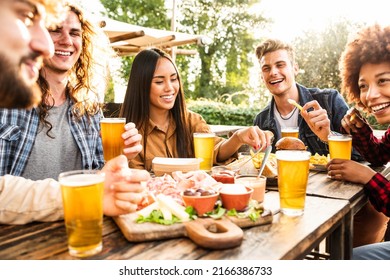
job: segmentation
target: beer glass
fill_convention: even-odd
[[[304,209],[309,171],[309,165],[311,153],[307,151],[300,151],[284,150],[282,151],[276,151],[276,155],[278,168],[278,186],[280,201],[281,212],[286,215],[291,216],[298,216],[303,214]]]
[[[102,235],[103,213],[103,195],[105,174],[97,170],[77,170],[61,173],[59,176],[59,182],[61,186],[64,213],[64,217],[68,240],[68,248],[70,256],[81,257],[87,257],[99,253],[102,249]]]
[[[264,198],[266,186],[266,177],[264,176],[252,175],[237,175],[235,178],[235,183],[244,185],[245,187],[249,187],[253,189],[252,198],[260,203],[264,201]]]
[[[124,144],[124,140],[122,139],[121,134],[125,132],[124,125],[125,127],[126,119],[124,118],[102,118],[100,122],[101,128],[101,132],[104,158],[106,162],[111,159],[123,153]]]
[[[299,127],[282,127],[281,130],[281,136],[284,137],[293,137],[298,138],[299,134]]]
[[[215,134],[210,132],[211,133],[194,133],[193,138],[194,136],[194,145],[195,157],[201,159],[200,166],[200,170],[210,171],[213,165],[214,148],[215,142]]]
[[[352,147],[352,136],[350,135],[329,135],[328,138],[328,142],[330,157],[331,159],[335,158],[344,159],[351,159]]]

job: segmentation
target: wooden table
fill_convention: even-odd
[[[198,259],[208,260],[231,259],[263,259],[267,260],[284,259],[302,259],[316,247],[326,236],[332,239],[330,252],[332,258],[339,259],[344,258],[344,244],[345,218],[351,210],[348,200],[333,199],[311,196],[307,196],[304,216],[296,217],[289,217],[279,213],[275,214],[273,224],[254,227],[244,230],[244,239],[241,246],[226,250],[208,250],[197,246],[189,239],[184,237],[170,240],[138,243],[131,243],[127,241],[111,218],[105,218],[103,232],[103,251],[91,259],[136,259],[140,260],[149,259],[185,259],[189,260]],[[49,223],[34,223],[22,226],[0,225],[0,259],[72,259],[67,250],[65,227],[63,221]],[[278,192],[271,191],[266,193],[265,204],[266,208],[275,210],[279,208],[279,201]]]

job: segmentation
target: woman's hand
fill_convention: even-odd
[[[350,108],[345,115],[341,121],[341,124],[343,128],[348,134],[357,133],[359,128],[363,127],[365,123],[362,116],[360,115],[359,111],[354,108]]]
[[[246,144],[247,144],[252,147],[256,150],[263,150],[270,145],[271,145],[274,137],[273,133],[270,131],[265,131],[261,130],[258,126],[253,126],[245,128],[239,130],[235,133],[239,140],[241,144],[241,145]]]
[[[327,165],[328,174],[332,179],[348,181],[354,183],[367,184],[376,173],[376,172],[367,166],[351,160],[339,159],[332,159]]]
[[[124,149],[123,151],[128,160],[130,160],[137,156],[142,150],[141,139],[142,141],[142,136],[138,133],[138,129],[136,128],[134,123],[128,122],[125,126],[125,132],[121,135],[124,140]]]

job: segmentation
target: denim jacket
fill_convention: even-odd
[[[340,132],[341,130],[341,121],[348,109],[348,105],[338,91],[334,89],[307,88],[299,84],[297,84],[299,95],[299,102],[302,106],[309,101],[316,100],[320,106],[328,112],[328,117],[330,121],[330,130]],[[329,152],[327,144],[323,143],[316,134],[314,134],[308,125],[300,115],[298,117],[299,137],[307,147],[307,150],[313,154],[317,153],[321,155],[327,155]],[[256,125],[263,130],[269,130],[273,132],[275,136],[274,143],[281,138],[281,130],[279,124],[274,117],[274,106],[275,102],[273,97],[271,101],[255,118],[254,121],[254,125]],[[354,150],[352,154],[352,160],[362,160],[362,158],[358,152]],[[275,146],[273,146],[273,152],[275,152]]]

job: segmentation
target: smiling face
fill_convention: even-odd
[[[180,87],[178,77],[178,75],[174,66],[167,58],[162,57],[158,60],[155,71],[153,77],[150,92],[150,110],[162,110],[167,111],[173,108]]]
[[[29,107],[36,104],[39,100],[41,94],[35,84],[39,74],[39,70],[42,65],[42,60],[53,55],[53,45],[49,35],[45,26],[45,7],[37,1],[19,0],[13,1],[5,0],[0,2],[0,34],[2,39],[0,41],[0,81],[0,105],[7,107]]]
[[[360,91],[360,99],[363,104],[373,115],[376,119],[378,123],[383,124],[390,124],[390,62],[382,62],[384,63],[374,64],[369,63],[363,64],[360,70],[358,83]]]
[[[54,44],[55,50],[54,56],[50,59],[45,62],[45,68],[52,70],[54,72],[65,73],[71,69],[75,64],[79,58],[82,48],[82,28],[81,23],[78,17],[74,12],[70,11],[65,21],[56,29],[50,30],[50,34]]]
[[[297,65],[292,63],[290,59],[286,50],[282,49],[267,53],[260,58],[261,75],[262,79],[270,92],[275,95],[280,95],[288,93],[291,89],[296,87],[295,84],[295,76],[298,71]]]

